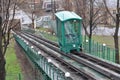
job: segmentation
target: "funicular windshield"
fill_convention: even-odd
[[[66,43],[78,43],[78,21],[74,20],[70,20],[72,21],[66,21],[65,24],[65,31]]]

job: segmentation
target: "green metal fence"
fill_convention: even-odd
[[[29,44],[26,44],[26,42],[18,36],[14,35],[15,39],[19,45],[23,48],[27,56],[32,63],[38,71],[39,72],[40,72],[42,76],[42,80],[67,80],[65,76],[65,73],[60,70],[60,69],[55,66],[54,65],[53,63],[49,62],[47,58],[40,54],[42,52],[37,51],[34,47],[33,49]],[[40,80],[38,75],[35,80]]]
[[[97,57],[110,61],[115,62],[115,49],[111,48],[108,47],[105,43],[101,44],[97,42],[96,42],[93,40],[91,40],[91,43],[87,37],[83,37],[83,50],[84,52],[94,56]]]
[[[22,74],[21,73],[17,74],[11,74],[13,73],[9,74],[6,74],[6,80],[23,80]]]

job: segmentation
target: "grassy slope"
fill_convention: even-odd
[[[21,73],[21,69],[16,57],[15,53],[14,44],[14,40],[11,40],[7,50],[6,54],[5,58],[6,56],[6,69],[7,75],[11,75],[12,73],[12,76],[8,76],[6,77],[9,78],[8,77],[12,79],[10,79],[11,80],[13,79],[14,80],[13,78],[14,76],[18,76],[19,73]],[[6,79],[8,80],[10,80],[8,79]]]
[[[112,36],[93,36],[93,41],[94,39],[97,43],[98,42],[102,44],[103,43],[107,44],[107,46],[114,48],[114,40]],[[119,38],[119,48],[120,46],[120,36]]]

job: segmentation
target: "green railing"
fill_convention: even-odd
[[[90,41],[87,37],[83,37],[83,50],[84,52],[94,56],[100,58],[110,61],[115,62],[115,58],[116,60],[115,55],[115,49],[108,47],[105,43],[101,44],[97,42],[96,42],[93,40],[92,39],[90,43]]]
[[[6,80],[23,80],[22,74],[18,73],[20,74],[15,74],[9,73],[11,74],[6,74]]]
[[[65,73],[58,68],[45,57],[39,53],[42,53],[38,51],[34,48],[30,47],[30,45],[28,44],[22,39],[18,36],[16,35],[14,35],[15,39],[19,45],[23,48],[27,56],[32,63],[35,67],[37,70],[37,72],[40,72],[42,76],[42,80],[69,80],[65,78],[68,78],[66,77],[65,77]],[[35,80],[39,80],[39,76],[37,76]]]

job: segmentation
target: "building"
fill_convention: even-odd
[[[44,9],[46,11],[55,11],[56,12],[58,10],[62,9],[61,6],[61,2],[63,1],[57,0],[43,0],[42,9]]]

